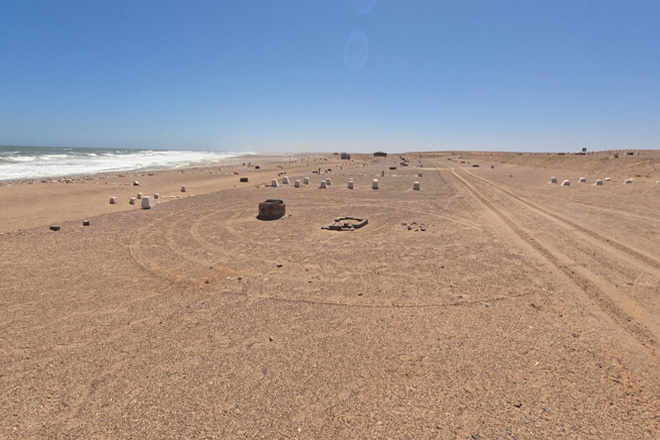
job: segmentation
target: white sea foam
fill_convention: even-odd
[[[225,159],[251,153],[215,152],[211,151],[157,150],[99,149],[100,150],[70,148],[0,147],[0,180],[10,180],[95,174],[95,173],[182,167],[197,163],[217,163]]]

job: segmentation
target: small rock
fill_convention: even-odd
[[[277,264],[278,269],[279,268],[283,267],[283,265],[281,264]]]
[[[205,284],[209,284],[211,282],[209,280],[205,280]]]
[[[514,403],[514,405],[516,408],[520,408],[522,405],[522,403],[518,401],[519,402]]]
[[[274,340],[273,337],[269,337],[269,341],[273,342],[272,341]]]
[[[60,226],[56,225],[52,225],[48,228],[53,231],[58,231],[60,230]]]
[[[89,220],[83,220],[82,225],[85,226],[89,226],[90,224]]]

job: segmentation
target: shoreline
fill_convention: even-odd
[[[54,178],[29,179],[0,182],[0,233],[4,233],[48,225],[54,223],[85,219],[108,213],[139,209],[139,202],[134,206],[127,202],[140,191],[146,196],[160,193],[161,203],[184,197],[202,194],[242,186],[252,186],[269,183],[285,167],[289,169],[308,169],[308,164],[324,160],[327,156],[323,154],[302,155],[253,155],[228,158],[219,163],[196,163],[189,166],[145,171],[113,172]],[[118,197],[118,204],[109,205],[109,197]],[[249,178],[248,183],[239,183],[239,176]],[[181,192],[182,185],[186,185],[186,193]],[[132,184],[138,180],[138,187]],[[259,165],[261,169],[255,169],[255,165]]]

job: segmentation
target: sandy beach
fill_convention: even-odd
[[[275,158],[251,157],[218,166],[61,179],[33,180],[0,186],[0,438],[106,438],[459,439],[657,439],[660,432],[660,183],[660,151],[622,152],[616,160],[610,152],[582,155],[453,152],[392,154],[383,159],[367,155]],[[259,202],[272,198],[286,202],[286,216],[274,221],[256,220]],[[366,227],[346,233],[320,229],[342,215],[369,219]],[[162,197],[153,209],[143,210],[127,202],[139,192]],[[311,183],[295,189],[294,180],[310,176]],[[327,189],[318,189],[324,178],[332,179]],[[346,188],[351,177],[356,189]]]

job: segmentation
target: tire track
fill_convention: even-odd
[[[660,324],[656,316],[626,296],[610,283],[587,268],[578,265],[560,250],[540,240],[517,223],[485,195],[452,169],[447,169],[465,189],[471,193],[488,209],[510,228],[515,235],[541,255],[545,259],[567,276],[591,298],[596,301],[604,311],[645,346],[650,347],[657,353],[657,341],[660,334]],[[527,203],[523,202],[528,208],[535,209]],[[582,231],[583,227],[576,227],[577,231]],[[509,191],[503,191],[509,196]],[[545,210],[539,210],[543,215]],[[516,200],[521,199],[515,195]],[[571,228],[575,226],[570,222]]]
[[[584,227],[576,223],[561,216],[551,212],[529,201],[524,199],[503,187],[498,185],[467,170],[462,171],[497,189],[531,208],[570,226],[587,235],[604,243],[605,245],[610,246],[635,258],[646,265],[655,268],[654,274],[658,274],[660,270],[660,260],[650,256],[640,251],[618,242],[616,240],[606,237],[599,233]],[[453,168],[452,173],[456,174]]]

